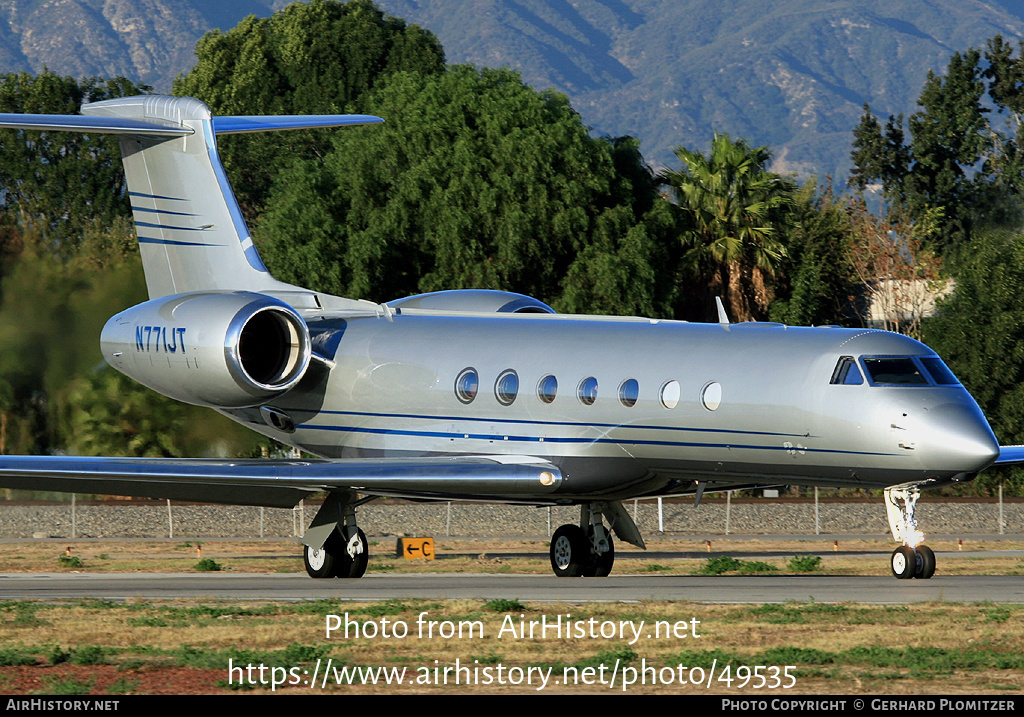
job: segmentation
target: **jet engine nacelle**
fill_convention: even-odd
[[[154,299],[117,314],[108,321],[101,334],[101,347],[109,364],[131,378],[177,400],[204,406],[234,408],[258,405],[293,388],[303,377],[311,358],[311,341],[306,323],[292,307],[273,297],[258,293],[237,292],[233,293],[193,293]]]

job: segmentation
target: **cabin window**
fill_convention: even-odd
[[[660,395],[660,399],[662,404],[665,408],[672,409],[678,405],[681,393],[680,384],[675,380],[670,380],[661,386]]]
[[[578,399],[585,405],[591,405],[596,401],[598,389],[598,380],[594,377],[587,377],[581,381],[578,387]]]
[[[865,357],[862,361],[872,383],[878,385],[928,385],[928,381],[915,362],[909,357]]]
[[[721,403],[722,397],[722,388],[720,384],[716,382],[710,382],[701,390],[701,400],[702,404],[707,410],[712,411],[717,410]]]
[[[495,395],[499,403],[506,406],[511,405],[515,400],[517,396],[519,386],[518,377],[514,370],[508,369],[500,374],[495,383]]]
[[[831,384],[838,385],[861,385],[863,382],[863,377],[853,357],[846,356],[840,358],[836,366],[831,380]]]
[[[627,407],[633,407],[638,399],[638,382],[631,378],[624,381],[619,388],[619,399],[622,404]]]
[[[477,394],[479,385],[479,378],[476,370],[472,368],[465,368],[457,377],[455,381],[455,394],[459,401],[465,404],[471,403],[475,398]]]
[[[557,379],[552,375],[546,375],[538,382],[537,389],[537,394],[539,399],[544,403],[551,404],[554,400],[557,393]]]
[[[941,385],[959,385],[959,381],[939,357],[920,357],[921,362],[936,384]]]

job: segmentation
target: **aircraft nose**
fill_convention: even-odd
[[[934,469],[977,472],[991,465],[999,455],[999,444],[983,414],[976,406],[966,406],[957,402],[934,407],[929,413],[924,439],[926,445],[929,464],[934,463]]]

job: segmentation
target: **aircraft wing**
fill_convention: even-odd
[[[178,459],[37,456],[0,456],[0,487],[19,489],[102,494],[274,507],[292,507],[301,499],[314,492],[345,489],[370,495],[443,499],[468,498],[531,501],[556,491],[563,479],[560,470],[546,461],[528,456],[470,456],[409,458],[280,460]]]
[[[994,466],[1020,464],[1024,463],[1024,445],[1013,445],[1011,446],[1000,446],[1000,452],[999,456],[992,465]]]

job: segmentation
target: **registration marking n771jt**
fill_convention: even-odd
[[[174,353],[185,350],[184,335],[187,329],[183,327],[149,326],[136,325],[136,350],[146,352],[159,352]]]

